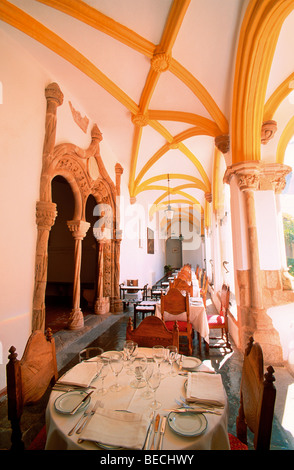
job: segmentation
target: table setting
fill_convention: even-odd
[[[220,376],[199,359],[181,355],[172,348],[142,348],[125,344],[124,351],[109,351],[79,363],[63,375],[53,387],[46,410],[47,450],[106,450],[129,449],[150,451],[159,450],[228,449],[227,420],[228,407],[225,393]]]

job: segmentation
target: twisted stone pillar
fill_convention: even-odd
[[[74,252],[75,260],[74,258],[75,266],[74,273],[73,296],[73,306],[68,323],[67,327],[72,330],[81,329],[84,325],[84,319],[83,314],[80,307],[80,277],[81,269],[82,247],[82,241],[86,235],[88,228],[89,230],[90,225],[88,222],[80,220],[67,221],[68,228],[72,233],[75,240],[75,254]]]
[[[33,308],[32,331],[39,329],[42,331],[45,329],[45,295],[47,280],[48,256],[48,240],[50,231],[55,222],[55,219],[57,215],[56,204],[51,202],[38,201],[36,207],[36,220],[38,232],[37,235],[36,258],[35,267],[35,281],[33,301]]]

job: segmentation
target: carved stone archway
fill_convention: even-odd
[[[99,246],[99,282],[98,297],[95,303],[95,313],[100,314],[110,311],[114,313],[121,311],[122,307],[119,297],[119,265],[121,232],[119,228],[119,210],[116,200],[120,193],[120,181],[123,170],[120,164],[115,165],[116,183],[114,184],[106,171],[101,158],[99,144],[102,139],[102,135],[96,124],[92,128],[90,145],[87,149],[83,149],[71,143],[55,145],[57,118],[57,107],[63,104],[63,95],[59,87],[55,82],[46,87],[45,94],[47,102],[45,129],[45,134],[40,185],[40,198],[36,205],[37,238],[34,293],[33,298],[33,307],[32,330],[40,329],[44,331],[45,323],[45,295],[47,280],[48,250],[48,241],[50,230],[54,224],[57,213],[56,206],[52,201],[51,192],[51,183],[54,177],[59,175],[65,178],[70,185],[74,196],[75,206],[73,220],[66,222],[74,238],[75,242],[73,292],[73,306],[68,325],[68,329],[78,329],[84,326],[83,317],[80,307],[80,277],[82,241],[85,236],[90,225],[85,219],[85,208],[88,197],[91,193],[99,206],[103,207],[102,217],[103,225],[93,232]]]

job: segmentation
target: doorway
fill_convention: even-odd
[[[170,265],[174,268],[178,269],[182,267],[182,242],[180,239],[176,238],[168,238],[166,241],[166,265]]]
[[[50,327],[53,333],[66,328],[72,307],[73,286],[74,272],[74,240],[66,222],[73,218],[74,210],[74,198],[71,187],[65,178],[61,176],[56,176],[52,181],[52,202],[56,203],[58,213],[55,222],[50,232],[48,244],[48,259],[47,282],[45,297],[46,312],[45,321],[45,328]]]

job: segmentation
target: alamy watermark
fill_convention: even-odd
[[[194,250],[198,249],[201,243],[201,208],[199,204],[188,205],[182,204],[175,205],[173,219],[167,219],[165,209],[155,210],[153,206],[149,205],[147,211],[144,206],[138,203],[132,204],[127,204],[124,198],[120,197],[117,201],[117,207],[119,207],[117,214],[116,227],[119,227],[120,232],[116,234],[116,238],[122,238],[130,240],[146,239],[147,227],[152,226],[155,233],[155,238],[162,239],[172,238],[182,240],[183,250]],[[95,206],[93,214],[97,219],[93,227],[93,234],[97,240],[110,239],[113,237],[113,225],[114,221],[112,208],[109,204],[100,203]],[[150,226],[150,214],[152,214],[152,223]]]

